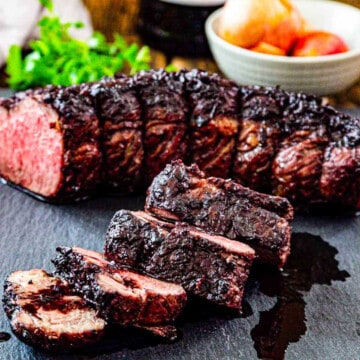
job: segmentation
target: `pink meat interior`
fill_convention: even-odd
[[[61,169],[63,164],[63,146],[62,135],[59,129],[58,122],[58,115],[54,110],[38,103],[35,99],[27,98],[18,103],[11,111],[11,117],[5,109],[0,109],[0,142],[1,146],[0,159],[0,175],[6,179],[11,179],[12,182],[26,188],[35,193],[45,196],[51,196],[55,194],[61,181],[62,175]]]
[[[140,289],[147,291],[152,291],[159,294],[168,294],[170,293],[175,295],[182,294],[184,291],[182,287],[178,285],[164,281],[159,280],[146,275],[142,275],[129,269],[120,269],[111,271],[111,275],[105,272],[109,278],[107,279],[108,283],[115,287],[116,283],[127,285],[129,290]],[[106,271],[106,266],[110,264],[100,253],[90,250],[84,249],[77,247],[73,247],[74,251],[84,256],[88,262],[93,263],[102,268]]]

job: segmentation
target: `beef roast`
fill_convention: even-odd
[[[10,99],[0,100],[0,142],[1,146],[0,157],[0,174],[4,179],[12,184],[22,187],[36,196],[54,202],[62,202],[68,200],[77,200],[88,197],[94,192],[101,180],[101,170],[102,156],[99,143],[100,131],[97,117],[90,98],[84,95],[80,95],[81,86],[73,86],[68,88],[54,87],[50,86],[46,88],[19,94]]]
[[[240,310],[244,288],[255,253],[251,248],[244,244],[218,236],[208,234],[185,223],[172,224],[161,221],[143,212],[131,212],[124,209],[115,214],[108,228],[105,246],[105,256],[121,266],[126,265],[140,270],[161,279],[181,284],[189,293],[194,294],[217,304]]]
[[[72,295],[67,282],[59,278],[48,275],[44,270],[35,269],[28,271],[17,271],[11,274],[5,281],[3,299],[4,309],[9,319],[12,330],[21,340],[30,345],[43,348],[47,350],[69,350],[82,347],[100,340],[104,333],[105,321],[99,317],[96,311],[88,306],[81,297]]]
[[[148,191],[145,210],[162,218],[177,221],[185,221],[208,231],[236,240],[245,242],[255,249],[260,261],[272,263],[282,267],[285,263],[290,251],[291,228],[288,221],[293,217],[293,208],[286,199],[258,193],[242,186],[232,181],[211,177],[207,179],[195,164],[187,168],[179,159],[168,165],[154,180]]]
[[[95,307],[104,318],[109,322],[121,325],[144,327],[150,330],[155,325],[155,330],[163,325],[167,325],[175,320],[182,310],[186,302],[186,293],[181,286],[158,280],[123,267],[116,269],[109,264],[100,253],[75,247],[71,248],[65,247],[60,247],[56,250],[60,253],[53,261],[56,268],[56,273],[68,281],[73,290],[84,298],[90,304]]]
[[[152,70],[138,73],[133,78],[118,74],[117,79],[106,79],[97,83],[65,88],[49,87],[16,95],[10,99],[0,99],[0,152],[0,175],[2,179],[43,199],[55,202],[78,200],[99,192],[99,187],[126,193],[144,189],[170,160],[181,159],[187,164],[196,163],[206,175],[232,179],[255,190],[287,197],[296,208],[309,211],[316,209],[355,210],[360,208],[360,119],[344,114],[323,103],[321,98],[299,93],[292,93],[278,88],[255,86],[238,86],[218,75],[199,70],[182,70],[176,73]]]

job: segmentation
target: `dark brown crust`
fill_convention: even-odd
[[[319,183],[322,172],[323,156],[325,148],[328,143],[327,137],[315,132],[305,131],[296,131],[281,143],[279,150],[274,160],[272,168],[273,178],[273,193],[279,196],[285,197],[293,203],[302,204],[320,203],[323,199],[319,189]]]
[[[234,153],[236,136],[238,132],[239,126],[238,116],[239,112],[238,105],[238,87],[232,82],[223,78],[216,74],[209,75],[209,73],[199,70],[194,70],[190,71],[181,71],[176,76],[184,83],[186,95],[188,99],[190,107],[189,138],[189,161],[196,164],[209,176],[227,177],[230,173],[232,160]]]
[[[133,212],[122,210],[115,214],[108,228],[105,246],[105,256],[118,264],[133,267],[158,278],[180,284],[190,293],[220,305],[240,310],[244,288],[255,253],[246,245],[238,246],[236,242],[228,240],[211,241],[211,235],[202,232],[184,223],[172,224],[162,222],[155,218],[141,212]]]
[[[325,158],[322,167],[322,172],[320,182],[320,190],[323,198],[330,203],[336,204],[338,199],[342,197],[344,205],[352,206],[357,203],[357,208],[360,208],[360,147],[350,148],[329,146],[325,152]]]
[[[144,133],[145,164],[145,185],[148,186],[156,175],[172,160],[185,157],[187,152],[187,120],[188,106],[184,94],[183,84],[171,74],[159,69],[158,71],[140,72],[134,76],[134,86],[138,92],[138,96],[142,104],[143,111]]]
[[[282,91],[272,92],[265,88],[245,87],[241,87],[241,130],[237,139],[236,148],[236,152],[233,165],[233,178],[240,183],[255,190],[264,192],[271,193],[271,189],[272,163],[278,149],[278,145],[282,138],[281,123],[281,118],[286,97]]]
[[[141,106],[134,90],[131,86],[131,77],[121,76],[116,79],[108,78],[90,86],[90,93],[94,100],[96,111],[101,123],[102,132],[103,172],[105,186],[112,191],[116,191],[121,193],[137,191],[142,186],[141,181],[142,176],[141,172],[143,164],[143,159],[144,155],[142,133],[142,113]]]
[[[211,232],[236,240],[243,241],[251,246],[261,255],[259,261],[270,262],[282,267],[290,251],[290,245],[291,227],[286,219],[291,219],[293,215],[293,208],[286,199],[258,193],[229,180],[211,177],[207,179],[195,164],[187,168],[180,160],[168,165],[154,180],[148,191],[148,195],[146,201],[145,210],[166,219],[184,221]]]

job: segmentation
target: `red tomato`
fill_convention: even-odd
[[[328,55],[340,53],[345,52],[349,50],[345,42],[338,36],[332,33],[327,32],[323,31],[312,31],[314,32],[309,32],[304,35],[297,40],[291,53],[292,56],[315,56]]]

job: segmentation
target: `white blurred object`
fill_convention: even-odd
[[[348,88],[359,80],[360,76],[360,9],[339,2],[327,0],[293,0],[307,22],[311,24],[314,28],[334,33],[341,37],[349,47],[349,51],[332,55],[305,57],[297,57],[270,55],[249,50],[233,45],[221,38],[218,34],[219,22],[222,9],[218,10],[209,17],[206,22],[206,33],[213,56],[221,71],[228,77],[241,84],[273,86],[280,85],[286,90],[295,91],[302,91],[318,95],[326,95],[338,93]]]
[[[39,34],[39,30],[37,24],[43,15],[48,14],[47,10],[43,8],[38,0],[12,0],[8,1],[0,1],[0,67],[5,64],[8,52],[11,45],[16,44],[25,47],[29,40],[37,38]],[[86,39],[90,37],[92,33],[92,25],[90,16],[87,10],[81,0],[53,0],[54,6],[54,13],[59,16],[63,22],[73,22],[80,21],[84,23],[84,28],[80,29],[72,29],[69,33],[79,39]]]

